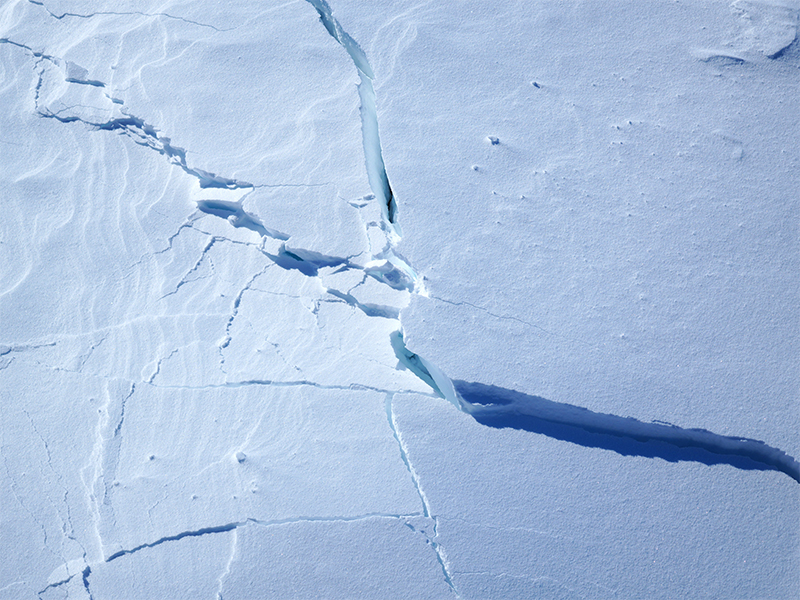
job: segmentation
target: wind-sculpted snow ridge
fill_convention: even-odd
[[[672,462],[695,461],[709,465],[723,463],[745,470],[775,470],[786,474],[800,484],[800,464],[791,456],[758,440],[720,435],[703,429],[687,429],[660,422],[647,423],[635,419],[594,412],[584,408],[554,401],[495,386],[456,380],[454,385],[461,398],[463,410],[484,425],[497,428],[510,428],[528,431],[589,447],[603,448],[627,455],[661,458]]]

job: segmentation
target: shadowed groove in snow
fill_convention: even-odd
[[[671,424],[643,422],[632,418],[594,412],[582,407],[552,401],[517,391],[490,385],[456,380],[452,383],[464,402],[465,411],[482,424],[496,428],[510,428],[537,433],[583,446],[611,450],[622,455],[664,459],[670,462],[693,461],[708,465],[725,464],[744,470],[775,470],[786,474],[800,484],[800,464],[791,456],[758,440],[720,435],[703,429],[685,429]]]

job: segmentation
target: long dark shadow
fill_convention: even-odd
[[[593,412],[587,409],[491,385],[454,380],[454,387],[464,401],[464,410],[484,425],[496,428],[510,428],[537,433],[583,446],[610,450],[626,456],[658,457],[671,462],[694,461],[708,465],[727,464],[744,470],[774,470],[787,474],[800,484],[800,463],[784,452],[757,440],[719,435],[703,429],[686,429],[668,424],[643,422],[632,418]]]

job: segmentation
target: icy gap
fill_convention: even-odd
[[[361,102],[362,132],[368,180],[373,193],[380,203],[384,218],[396,233],[400,234],[396,222],[397,206],[388,179],[382,155],[377,116],[376,97],[373,84],[374,74],[364,52],[351,36],[344,30],[332,14],[332,9],[326,0],[307,0],[316,10],[328,33],[348,52],[358,71],[360,78],[358,89]]]
[[[407,349],[405,345],[401,331],[396,331],[389,336],[392,347],[398,360],[428,385],[441,397],[447,400],[460,410],[465,411],[464,403],[456,391],[452,381],[437,367],[425,359]]]
[[[671,462],[694,461],[709,465],[722,463],[744,470],[775,470],[783,473],[800,483],[800,463],[782,451],[755,439],[719,435],[703,429],[688,429],[660,422],[646,423],[633,418],[594,412],[582,407],[557,402],[496,386],[456,380],[454,386],[462,403],[462,409],[480,423],[489,427],[519,429],[588,447],[607,449],[628,456],[658,457]]]

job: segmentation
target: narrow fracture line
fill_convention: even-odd
[[[446,583],[456,597],[460,598],[447,565],[446,555],[443,547],[436,541],[438,526],[438,517],[432,516],[428,500],[419,482],[418,476],[411,462],[396,423],[393,407],[393,393],[387,393],[385,397],[385,410],[390,428],[399,448],[401,458],[408,471],[423,508],[423,516],[434,521],[434,539],[430,539],[424,532],[418,530],[410,523],[406,524],[413,532],[425,535],[427,541],[433,550],[440,566]]]
[[[371,519],[387,519],[402,520],[419,517],[420,513],[398,514],[380,513],[376,512],[352,516],[310,517],[303,516],[272,520],[262,520],[254,518],[250,518],[217,526],[212,526],[178,533],[173,535],[160,538],[152,542],[144,543],[127,550],[119,550],[105,559],[106,564],[124,556],[129,555],[144,549],[155,547],[168,542],[178,541],[188,537],[198,537],[213,534],[230,532],[247,525],[254,525],[264,527],[270,527],[302,523],[324,523],[353,522]]]
[[[141,544],[129,550],[121,550],[109,556],[105,562],[111,562],[123,556],[132,554],[146,548],[152,548],[161,544],[172,541],[177,541],[189,537],[197,537],[209,534],[223,533],[231,531],[242,525],[246,524],[249,521],[242,521],[219,526],[207,527],[192,531],[187,531],[174,535],[161,538],[153,542]]]
[[[425,396],[436,397],[433,393],[425,393],[410,389],[390,390],[356,383],[345,385],[326,385],[307,380],[295,380],[281,381],[252,379],[234,382],[196,386],[153,384],[147,383],[152,387],[160,389],[191,390],[199,390],[229,388],[237,388],[253,386],[294,387],[307,386],[329,390],[360,391],[369,391],[387,394],[417,394]]]
[[[178,16],[171,15],[171,14],[162,12],[154,13],[147,13],[139,11],[99,11],[87,14],[65,12],[59,15],[54,13],[40,0],[28,0],[30,4],[40,6],[52,17],[57,20],[62,20],[66,17],[85,19],[92,18],[99,15],[123,16],[134,15],[149,17],[163,17],[184,22],[189,24],[212,29],[218,32],[224,32],[231,31],[236,28],[221,29],[209,24],[202,23]]]
[[[19,48],[27,51],[36,58],[44,59],[54,63],[57,60],[56,57],[45,54],[44,53],[35,51],[30,47],[24,44],[16,42],[7,38],[0,38],[0,44],[8,44]]]
[[[392,404],[394,393],[387,393],[385,397],[385,408],[388,424],[397,443],[399,448],[401,458],[409,473],[415,489],[421,501],[424,517],[430,518],[430,512],[428,502],[424,493],[420,487],[417,475],[412,465],[409,460],[405,447],[399,435],[394,416]]]

